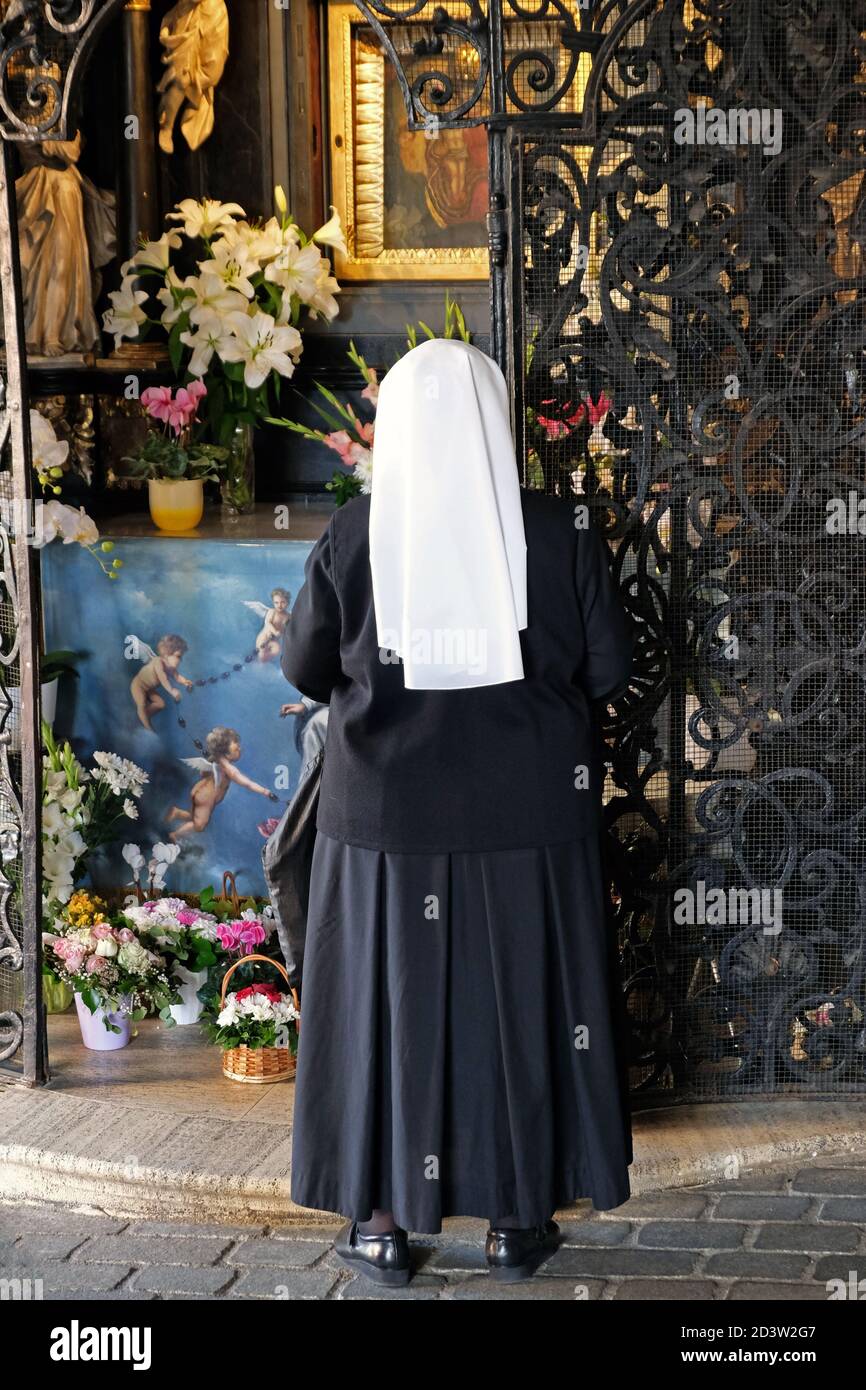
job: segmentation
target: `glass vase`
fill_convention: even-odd
[[[225,519],[233,520],[253,509],[255,498],[255,482],[253,428],[250,424],[238,422],[228,444],[229,456],[222,466],[220,485],[222,512]]]

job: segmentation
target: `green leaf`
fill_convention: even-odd
[[[184,350],[184,346],[180,340],[180,334],[182,330],[180,325],[177,321],[172,327],[168,339],[168,351],[172,367],[176,375],[179,373]]]

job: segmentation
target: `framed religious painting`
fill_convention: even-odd
[[[485,280],[488,275],[486,215],[488,208],[487,140],[484,126],[458,130],[409,131],[401,92],[393,67],[371,28],[353,2],[327,6],[331,201],[339,212],[346,232],[348,255],[336,255],[335,272],[340,280]],[[426,28],[412,21],[389,29],[391,39],[411,61],[412,46]],[[464,58],[467,68],[462,80],[472,83],[477,75],[477,56],[471,49]]]

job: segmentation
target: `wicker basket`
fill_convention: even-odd
[[[295,1059],[288,1047],[267,1046],[260,1048],[242,1046],[223,1050],[223,1075],[232,1080],[257,1084],[265,1084],[291,1079],[295,1073]],[[222,983],[221,994],[221,1008],[225,1003],[228,983],[235,970],[243,963],[253,961],[262,961],[273,966],[280,971],[289,987],[296,1009],[300,1012],[299,998],[295,989],[289,985],[289,977],[284,967],[278,962],[260,954],[251,954],[236,961],[227,971]],[[300,1018],[295,1024],[299,1033],[300,1027]]]

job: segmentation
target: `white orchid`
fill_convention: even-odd
[[[137,338],[141,324],[147,321],[147,316],[141,305],[147,300],[147,292],[135,289],[135,279],[127,278],[122,283],[120,289],[110,293],[111,308],[105,311],[103,318],[103,326],[106,332],[114,336],[116,350],[124,338]]]
[[[206,198],[199,201],[188,197],[177,204],[177,211],[168,215],[168,220],[181,222],[186,236],[191,239],[202,238],[209,240],[217,233],[231,225],[235,216],[244,216],[244,209],[237,203],[224,203]]]
[[[68,458],[70,445],[67,441],[58,440],[52,424],[39,412],[31,409],[29,416],[33,465],[39,475],[47,475],[52,468],[61,468]]]
[[[261,312],[250,315],[232,313],[226,319],[232,330],[233,338],[220,355],[225,362],[244,362],[244,381],[249,390],[258,389],[273,370],[282,376],[291,377],[295,368],[294,356],[300,352],[302,342],[300,333],[294,327],[278,325],[271,315]]]
[[[335,208],[331,206],[332,217],[323,226],[313,233],[313,240],[319,244],[329,246],[338,250],[344,255],[349,254],[340,218]]]
[[[75,509],[54,499],[40,504],[39,523],[31,543],[38,549],[62,536],[64,544],[78,543],[87,547],[92,546],[99,538],[99,531],[91,517],[85,512],[83,507]]]

